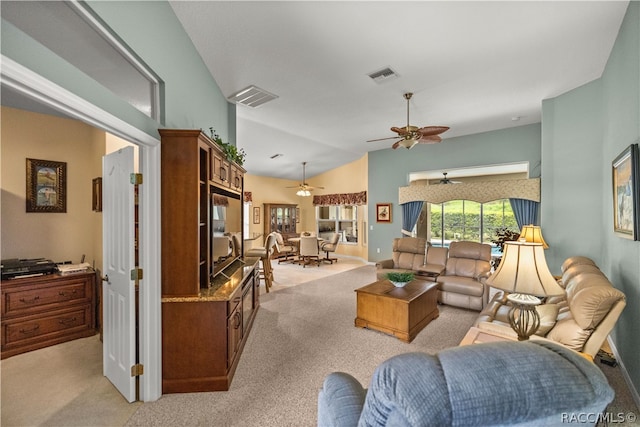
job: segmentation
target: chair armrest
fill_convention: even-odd
[[[318,425],[330,427],[357,426],[363,407],[367,391],[355,378],[348,374],[341,372],[335,372],[328,375],[324,381],[323,386],[318,395]]]
[[[386,269],[390,269],[394,267],[394,264],[392,259],[387,259],[389,260],[383,260],[376,262],[376,266],[379,270],[381,268]]]

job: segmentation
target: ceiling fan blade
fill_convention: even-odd
[[[429,126],[418,129],[418,133],[419,131],[423,136],[427,136],[438,135],[445,132],[450,129],[448,128],[450,127],[442,126]]]
[[[400,140],[396,142],[392,145],[392,149],[394,149],[394,150],[398,148],[400,143],[403,140]]]
[[[425,136],[424,135],[419,139],[418,143],[429,144],[433,144],[438,143],[442,141],[441,137],[437,135]]]
[[[393,139],[397,139],[398,137],[399,136],[394,136],[392,137],[382,138],[378,139],[368,140],[365,142],[372,142],[386,140]]]

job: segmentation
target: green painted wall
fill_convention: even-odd
[[[410,150],[399,148],[395,150],[387,149],[369,153],[368,197],[369,237],[369,261],[377,261],[391,258],[393,238],[401,237],[402,213],[398,201],[398,188],[409,185],[409,174],[413,172],[519,162],[529,162],[530,177],[540,177],[540,152],[541,131],[539,123],[523,126],[444,140],[441,144],[429,145],[418,145]],[[389,203],[393,204],[392,224],[375,223],[375,203]]]
[[[640,2],[631,2],[602,78],[543,103],[542,148],[542,186],[541,225],[550,248],[547,252],[554,266],[570,255],[585,255],[594,259],[616,288],[624,292],[627,298],[627,305],[611,335],[622,364],[629,375],[637,394],[640,389],[640,343],[636,327],[640,322],[640,242],[628,240],[613,234],[611,161],[630,144],[640,142]]]
[[[1,40],[2,54],[6,56],[150,135],[160,138],[156,129],[161,127],[174,128],[202,128],[208,133],[208,127],[214,127],[225,141],[235,142],[235,122],[229,119],[235,106],[227,102],[175,15],[168,2],[161,1],[89,1],[88,4],[93,10],[164,82],[165,123],[159,123],[146,116],[119,98],[85,74],[69,64],[9,23],[2,19]]]

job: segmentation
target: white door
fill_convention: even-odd
[[[130,177],[134,170],[134,147],[127,147],[103,157],[103,276],[108,280],[103,280],[103,373],[130,403],[136,400],[135,378],[131,374],[131,368],[136,362],[135,309],[135,292],[134,283],[131,279],[131,271],[135,266],[134,238],[134,186],[130,182]]]

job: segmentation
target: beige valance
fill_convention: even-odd
[[[425,201],[431,203],[442,203],[453,200],[468,200],[483,203],[501,199],[516,198],[531,200],[540,202],[540,177],[531,179],[499,180],[453,184],[437,184],[429,185],[417,184],[399,188],[399,203],[402,204],[414,201]]]
[[[367,202],[367,191],[363,191],[358,193],[345,193],[337,194],[321,195],[317,195],[313,197],[313,205],[316,206],[345,205],[365,205]]]

